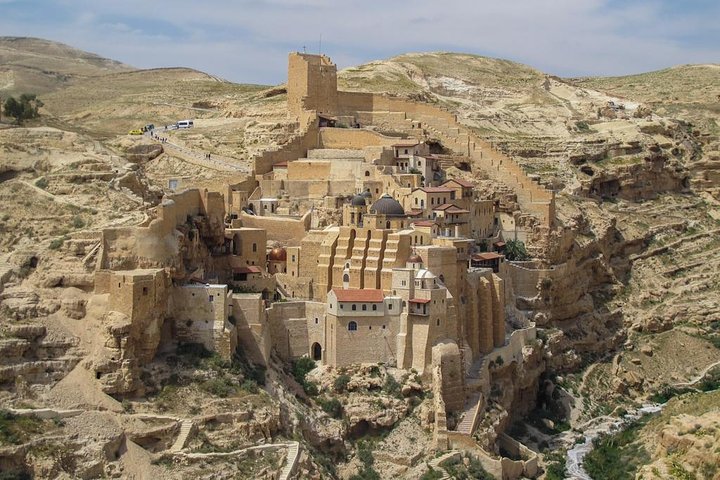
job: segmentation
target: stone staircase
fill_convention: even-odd
[[[285,465],[278,478],[280,480],[288,480],[290,479],[297,464],[299,458],[300,450],[300,446],[299,442],[289,442],[288,445],[288,451]]]
[[[180,452],[186,445],[190,434],[193,428],[193,422],[190,420],[182,420],[181,422],[180,431],[174,443],[169,450],[172,452]]]
[[[457,458],[461,457],[460,452],[453,450],[433,459],[427,463],[432,470],[437,471],[443,475],[438,480],[446,480],[451,478],[447,471],[441,466],[442,463],[453,458]]]
[[[456,431],[465,435],[473,435],[477,417],[478,404],[482,398],[481,392],[477,391],[472,393],[470,397],[466,402],[461,419],[456,428]]]

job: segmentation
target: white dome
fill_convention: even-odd
[[[433,274],[433,273],[426,269],[420,269],[416,275],[415,279],[433,279],[437,277]]]

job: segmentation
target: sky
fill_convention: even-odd
[[[278,84],[285,81],[288,51],[325,52],[341,69],[410,52],[453,51],[514,60],[558,76],[621,75],[649,71],[687,63],[720,63],[720,0],[354,0],[177,0],[173,1],[105,0],[0,0],[0,36],[31,36],[60,42],[141,68],[180,66],[194,68],[235,82],[244,83]]]

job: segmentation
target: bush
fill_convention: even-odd
[[[529,254],[526,249],[524,242],[517,240],[508,240],[505,246],[504,253],[508,261],[523,261],[528,260],[531,258]]]
[[[388,374],[386,377],[385,382],[383,386],[383,392],[388,395],[396,396],[400,396],[401,392],[401,385],[397,382],[393,376]]]
[[[0,445],[13,444],[21,444],[29,439],[32,434],[43,432],[43,421],[33,416],[18,416],[6,410],[0,410]]]
[[[58,249],[63,245],[66,239],[65,237],[61,237],[51,241],[50,246],[49,244],[49,249],[53,250],[57,250]]]
[[[339,393],[342,393],[346,391],[348,383],[350,382],[351,378],[348,374],[342,374],[336,378],[334,382],[334,390]]]
[[[314,361],[307,357],[302,357],[292,363],[292,374],[297,383],[301,385],[307,395],[315,396],[319,393],[317,385],[306,380],[307,373],[314,369],[316,365]]]
[[[213,395],[224,398],[236,393],[237,389],[236,387],[229,378],[223,376],[203,382],[200,386],[201,389]]]
[[[10,97],[5,101],[4,108],[5,115],[15,118],[17,123],[20,124],[26,120],[38,117],[39,116],[38,109],[43,106],[43,102],[38,99],[35,94],[24,93],[17,99]]]
[[[85,226],[85,222],[82,218],[81,216],[77,215],[73,217],[72,222],[73,227],[77,229]]]
[[[251,394],[255,394],[258,393],[259,389],[257,382],[251,379],[247,379],[242,383],[240,388],[245,391]]]
[[[336,419],[342,417],[342,405],[338,399],[334,398],[318,398],[317,402],[323,410],[332,417]]]
[[[46,189],[49,184],[48,180],[44,177],[42,177],[35,181],[35,185],[40,188],[42,189]]]

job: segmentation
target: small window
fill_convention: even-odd
[[[404,149],[404,154],[408,154],[408,149]]]
[[[388,309],[391,310],[392,310],[393,305],[392,304],[388,304]]]
[[[365,311],[367,311],[367,305],[365,304],[362,305],[362,310]]]
[[[370,172],[369,171],[365,171],[365,176],[368,177],[370,176]]]
[[[214,301],[214,297],[213,295],[209,295],[209,302],[213,302]]]
[[[377,311],[377,305],[375,304],[372,305],[372,310],[375,311]]]
[[[372,326],[369,326],[369,330],[372,330]]]
[[[319,323],[319,319],[317,317],[313,320],[315,320],[315,324],[318,324]]]
[[[385,329],[387,327],[384,325],[382,325],[382,329]]]
[[[340,305],[340,309],[344,309],[344,305],[342,304],[338,304]]]
[[[258,244],[254,243],[252,245],[252,250],[253,252],[257,252],[257,245]]]
[[[148,287],[143,287],[142,291],[143,295],[148,295]]]
[[[352,304],[351,310],[354,311],[356,311],[357,308],[355,307],[357,307],[356,304]]]
[[[352,321],[348,323],[348,331],[357,331],[358,325],[357,327],[357,322],[353,321]]]
[[[440,326],[440,320],[438,317],[436,324],[437,322],[437,326]]]

